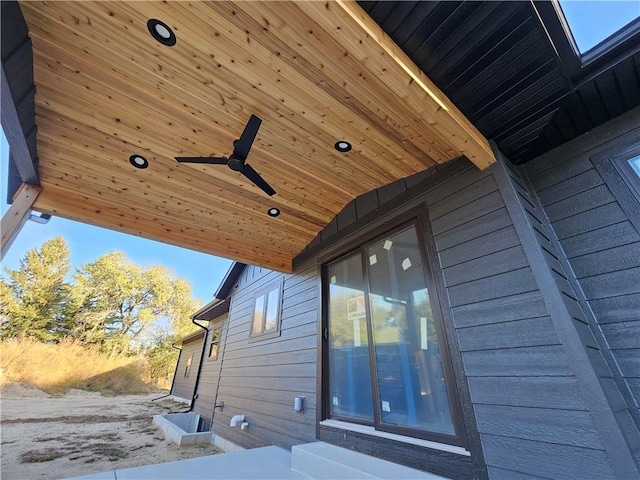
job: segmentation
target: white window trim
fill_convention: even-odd
[[[387,439],[433,449],[470,457],[470,452],[463,448],[442,443],[415,438],[377,430],[373,427],[331,419],[320,421],[320,425],[363,434]]]

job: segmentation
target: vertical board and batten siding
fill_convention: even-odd
[[[615,474],[583,388],[576,376],[573,353],[557,334],[543,290],[557,285],[539,285],[493,171],[462,167],[468,162],[461,160],[428,172],[415,181],[408,177],[389,197],[379,190],[360,197],[325,230],[293,264],[302,266],[316,258],[325,259],[371,229],[386,224],[393,225],[393,217],[426,204],[438,258],[435,262],[448,304],[443,305],[454,365],[458,378],[458,389],[466,385],[473,415],[466,418],[472,461],[485,464],[490,478],[614,478]],[[368,453],[454,478],[466,478],[470,472],[455,468],[455,460],[447,464],[424,450],[390,458],[383,444],[377,449],[367,445]],[[343,435],[322,425],[319,438],[356,449],[363,440],[347,432]],[[456,369],[456,357],[461,359],[463,371]],[[555,273],[559,284],[564,285],[561,274]],[[472,440],[479,435],[481,447]],[[465,395],[460,396],[465,411]]]
[[[227,315],[224,315],[219,318],[210,321],[204,346],[204,355],[202,367],[200,373],[200,379],[197,388],[197,397],[192,410],[199,414],[210,422],[212,418],[223,355],[224,347],[224,342],[227,325]],[[216,360],[212,360],[208,357],[209,347],[213,334],[213,330],[218,327],[221,327],[221,333],[219,343],[218,356]]]
[[[318,277],[315,267],[295,274],[283,274],[248,265],[244,270],[231,294],[231,305],[224,338],[225,344],[217,403],[224,402],[224,409],[215,412],[213,432],[217,435],[244,448],[250,448],[273,445],[289,448],[293,445],[315,441],[316,400],[317,328],[319,301]],[[283,281],[280,337],[248,341],[253,314],[255,293],[275,281]],[[231,418],[239,414],[243,414],[250,427],[244,430],[229,427]],[[294,400],[296,396],[305,396],[304,412],[294,412]]]
[[[171,394],[180,398],[191,401],[193,396],[201,355],[203,338],[199,337],[193,341],[183,344],[182,347],[176,369],[175,377],[171,391]],[[184,375],[188,360],[193,355],[189,376],[185,377]]]

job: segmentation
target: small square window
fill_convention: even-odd
[[[282,294],[282,281],[280,280],[269,285],[255,297],[250,338],[270,338],[274,336],[279,336],[280,330],[280,318]]]
[[[190,373],[193,358],[193,354],[191,354],[191,355],[187,361],[185,368],[184,375],[185,378],[188,378]]]
[[[219,347],[221,332],[221,327],[215,327],[211,333],[211,340],[209,345],[208,358],[211,360],[218,360]]]

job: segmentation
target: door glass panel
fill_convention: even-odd
[[[448,402],[441,357],[439,352],[437,333],[425,279],[415,226],[388,237],[366,249],[370,295],[370,305],[381,417],[381,423],[447,434],[455,434]]]
[[[332,415],[345,416],[365,420],[373,420],[373,408],[370,365],[369,358],[366,313],[361,258],[360,253],[341,260],[329,266],[327,270],[329,302],[329,345],[330,411]]]

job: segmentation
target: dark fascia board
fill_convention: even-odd
[[[15,92],[11,87],[18,81],[14,76],[14,72],[8,68],[9,63],[14,66],[28,61],[31,70],[30,77],[33,84],[32,61],[32,53],[28,31],[25,20],[17,2],[8,2],[2,1],[1,29],[3,33],[1,55],[2,61],[0,93],[1,111],[1,123],[8,142],[13,162],[22,182],[36,186],[40,185],[37,169],[37,156],[29,150],[27,135],[33,132],[26,132],[18,112],[19,103],[25,98],[15,98]],[[35,125],[35,118],[29,120],[29,125]],[[33,96],[35,91],[32,87],[28,94]],[[24,77],[19,81],[24,82]]]
[[[220,285],[214,295],[214,299],[219,300],[223,300],[227,298],[232,289],[235,285],[240,275],[246,266],[246,264],[238,262],[234,262],[229,269]]]
[[[174,343],[184,345],[184,344],[189,342],[200,338],[204,336],[204,329],[200,329],[184,337],[176,342]]]
[[[214,295],[214,297],[211,301],[196,312],[191,316],[195,320],[211,321],[229,312],[230,302],[228,298],[231,291],[236,284],[240,275],[246,266],[246,264],[238,262],[234,262],[230,267]]]
[[[5,64],[2,65],[0,92],[1,97],[0,101],[2,105],[1,114],[1,124],[8,142],[12,157],[23,183],[39,186],[40,184],[34,160],[30,154],[27,142],[20,120],[14,99],[10,89],[5,70]]]
[[[229,312],[230,305],[230,301],[227,299],[214,299],[195,313],[192,317],[195,320],[210,321],[215,319]]]

